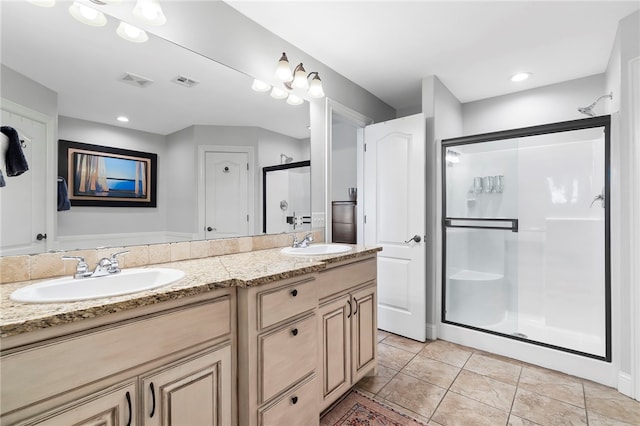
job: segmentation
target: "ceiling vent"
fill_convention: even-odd
[[[154,82],[150,79],[131,73],[125,73],[120,79],[122,82],[133,85],[137,87],[143,88],[148,86]]]
[[[178,76],[172,80],[174,82],[183,86],[188,87],[193,87],[198,84],[200,83],[196,81],[191,79],[184,76]]]

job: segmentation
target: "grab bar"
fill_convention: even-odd
[[[496,218],[446,218],[442,221],[445,228],[461,228],[480,229],[503,230],[510,230],[517,233],[518,231],[518,219]],[[459,224],[453,222],[509,222],[510,226],[499,226],[466,224]]]

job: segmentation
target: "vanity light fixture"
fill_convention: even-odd
[[[55,4],[55,0],[27,0],[28,2],[37,6],[44,7],[53,7]]]
[[[287,91],[284,90],[277,87],[273,87],[271,91],[271,97],[272,97],[276,99],[284,99],[288,97],[288,95]]]
[[[148,41],[148,36],[146,32],[134,26],[124,22],[121,22],[118,27],[116,31],[117,34],[124,39],[132,42],[141,43]]]
[[[318,72],[313,71],[307,74],[307,73],[302,63],[299,63],[294,69],[292,73],[289,62],[285,52],[283,52],[276,69],[276,75],[280,80],[284,82],[285,87],[290,90],[295,89],[307,90],[308,95],[315,98],[321,98],[325,96],[322,86],[322,83]],[[314,76],[310,85],[308,80],[310,76]]]
[[[303,103],[304,103],[304,99],[303,99],[298,96],[293,94],[289,94],[287,98],[287,104],[295,106],[300,105]]]
[[[105,15],[101,12],[91,7],[85,5],[78,2],[74,2],[69,8],[69,13],[78,21],[91,26],[100,27],[106,25],[107,21]]]
[[[510,79],[513,82],[520,82],[525,80],[529,78],[532,74],[533,73],[527,72],[520,72],[511,76]]]
[[[164,25],[166,22],[166,17],[163,12],[159,2],[159,0],[137,0],[136,4],[133,10],[133,16],[140,20],[142,22],[153,25]]]
[[[252,84],[252,88],[254,91],[261,92],[265,92],[270,90],[271,86],[268,84],[260,80],[256,79],[255,78]]]

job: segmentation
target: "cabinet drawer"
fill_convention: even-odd
[[[361,284],[376,279],[377,273],[377,268],[376,257],[367,259],[321,271],[318,274],[318,280],[317,287],[319,300]]]
[[[11,384],[0,388],[1,411],[5,413],[26,405],[58,394],[176,352],[230,333],[231,329],[231,299],[227,296],[208,302],[185,306],[174,310],[113,325],[96,331],[57,340],[53,342],[0,357],[3,384]]]
[[[314,370],[316,366],[317,352],[317,317],[313,315],[306,318],[287,325],[274,332],[259,337],[259,354],[258,359],[262,360],[259,378],[261,392],[260,403],[265,402],[290,386]]]
[[[314,308],[317,304],[317,292],[314,278],[308,278],[276,289],[258,293],[258,308],[259,328],[263,329]]]
[[[284,397],[268,408],[260,412],[260,419],[259,424],[263,426],[280,426],[284,425],[297,426],[311,426],[319,424],[319,393],[317,387],[317,380],[315,376],[310,380],[299,387],[286,394]]]

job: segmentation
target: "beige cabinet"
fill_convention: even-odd
[[[262,425],[312,426],[319,423],[319,392],[316,378],[318,346],[317,310],[318,298],[314,274],[281,281],[272,284],[238,290],[238,423],[243,426]]]
[[[143,395],[141,424],[148,426],[188,425],[209,426],[229,425],[232,423],[231,410],[232,381],[231,374],[231,347],[228,345],[220,349],[201,355],[179,363],[166,366],[152,373],[141,376],[140,381]]]
[[[353,263],[333,268],[320,274],[318,286],[322,289],[321,296],[326,296],[321,300],[319,308],[320,364],[321,391],[322,393],[321,410],[327,408],[362,378],[375,369],[377,360],[377,341],[376,336],[377,328],[376,315],[377,303],[376,299],[375,260]]]
[[[92,394],[76,402],[20,423],[22,425],[57,426],[63,425],[86,426],[132,426],[137,424],[135,415],[137,407],[136,403],[137,389],[136,382],[132,380],[121,385]]]
[[[84,322],[88,328],[79,330],[76,324],[70,325],[68,334],[61,334],[58,327],[56,336],[14,346],[8,338],[0,356],[2,408],[0,424],[59,425],[177,425],[181,424],[224,425],[234,424],[235,387],[233,380],[233,331],[235,327],[235,289],[226,289],[201,296],[170,302],[141,310],[136,317],[131,311]]]

